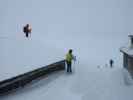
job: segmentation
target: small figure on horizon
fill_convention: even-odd
[[[110,64],[111,69],[112,68],[114,63],[114,62],[111,58],[109,62]]]
[[[98,65],[97,68],[100,68],[100,65]]]
[[[23,31],[28,39],[29,35],[30,33],[31,35],[31,30],[32,30],[29,24],[25,24],[27,25],[23,27]]]
[[[71,48],[66,55],[66,60],[67,68],[67,72],[72,72],[72,67],[71,69],[72,64],[72,60],[76,61],[76,57],[74,57],[72,53],[73,51]]]

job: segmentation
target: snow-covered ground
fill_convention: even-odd
[[[131,13],[133,1],[129,0],[51,0],[47,1],[43,0],[24,0],[20,1],[14,0],[11,1],[5,0],[0,2],[0,9],[1,13],[0,20],[1,21],[0,26],[1,27],[0,34],[0,81],[11,77],[46,65],[63,59],[65,55],[69,48],[73,48],[74,53],[77,57],[77,62],[74,64],[73,62],[73,74],[68,74],[63,71],[51,75],[32,84],[30,84],[23,89],[12,93],[6,96],[1,96],[0,100],[43,100],[41,99],[50,100],[90,100],[132,100],[133,98],[132,94],[133,90],[133,82],[130,76],[127,71],[122,68],[122,55],[119,50],[120,46],[125,46],[128,42],[128,37],[127,39],[128,32],[132,32],[132,20],[133,14]],[[27,23],[31,23],[33,30],[30,39],[25,38],[22,32],[22,26]],[[108,64],[109,59],[113,59],[115,63],[113,68],[111,69]]]
[[[90,99],[95,100],[99,99],[100,100],[132,100],[133,96],[132,95],[133,89],[132,80],[129,75],[127,71],[123,69],[121,64],[122,57],[119,52],[118,43],[120,44],[120,41],[114,38],[114,41],[115,45],[110,46],[110,45],[104,46],[106,45],[97,46],[93,47],[90,42],[90,46],[88,47],[84,45],[74,45],[73,42],[68,46],[67,44],[66,47],[74,46],[74,49],[75,55],[77,55],[77,62],[73,64],[73,74],[68,74],[63,71],[51,75],[34,83],[27,86],[23,89],[10,94],[9,95],[0,97],[0,100],[31,100],[29,99],[36,100],[40,100],[44,98],[48,100],[67,100],[68,98],[72,100],[76,99],[77,100],[86,100]],[[17,37],[18,38],[10,37],[4,38],[0,40],[2,48],[1,57],[2,62],[1,63],[1,68],[0,79],[2,80],[31,70],[56,61],[63,59],[67,49],[63,49],[63,45],[60,44],[59,40],[53,39],[49,42],[51,40],[46,40],[43,42],[42,38],[38,36],[33,35],[28,39],[23,36]],[[114,68],[110,68],[107,62],[110,57],[116,57],[115,62]],[[75,39],[76,43],[84,44],[87,40],[83,40],[79,42]],[[59,43],[62,47],[57,47],[59,46],[55,43]],[[104,47],[106,47],[106,50],[104,52],[102,51]],[[107,39],[106,40],[109,44],[111,40]],[[104,42],[100,41],[102,45]],[[95,39],[100,37],[94,37]],[[95,52],[97,54],[91,54]],[[93,40],[93,37],[90,38]],[[89,42],[86,44],[89,45]],[[65,37],[63,40],[65,41]],[[107,60],[105,59],[107,56]],[[70,39],[67,40],[71,41]],[[85,50],[81,49],[84,48]],[[77,47],[80,46],[80,48]],[[111,54],[108,53],[111,52]],[[118,53],[117,51],[118,48]],[[118,63],[117,61],[118,58]]]
[[[53,61],[57,61],[62,60],[64,55],[61,55],[64,53],[54,48],[53,48],[44,43],[42,43],[33,38],[29,39],[28,39],[24,37],[16,37],[18,38],[12,37],[8,37],[0,40],[1,50],[0,56],[1,62],[0,64],[1,66],[0,80],[2,80],[12,77],[10,76],[15,76],[22,73],[27,72],[40,67],[53,63]],[[54,52],[53,51],[53,50],[57,51],[56,53]]]

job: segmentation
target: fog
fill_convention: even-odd
[[[77,66],[80,71],[75,72],[76,76],[80,76],[85,83],[85,81],[89,82],[89,80],[82,78],[88,75],[93,75],[92,73],[86,74],[88,71],[93,70],[98,66],[105,67],[105,64],[108,64],[109,59],[114,59],[116,69],[118,68],[122,68],[122,55],[119,50],[119,48],[128,44],[128,35],[133,33],[133,19],[132,21],[133,14],[132,10],[133,0],[46,0],[20,0],[22,1],[14,0],[0,0],[0,10],[1,14],[0,19],[0,28],[1,26],[0,35],[0,48],[1,46],[0,55],[0,62],[1,74],[0,80],[2,80],[10,77],[39,67],[56,61],[64,59],[66,52],[71,48],[73,49],[78,61]],[[23,26],[28,23],[32,26],[32,32],[30,38],[26,39],[22,30]],[[94,74],[94,79],[98,77],[99,74]],[[75,79],[74,83],[80,80]],[[63,83],[61,80],[56,83]],[[99,86],[99,81],[97,81],[97,86]],[[72,86],[70,82],[68,86]],[[112,87],[116,88],[113,84]],[[105,76],[105,81],[102,82],[107,81]],[[82,97],[86,99],[86,96]],[[74,88],[78,88],[79,84],[78,86]],[[83,66],[83,68],[79,68]],[[105,75],[103,74],[101,77]],[[95,88],[91,88],[95,90]],[[84,94],[88,94],[88,92]],[[88,85],[91,86],[92,84]],[[95,100],[96,98],[92,99]]]

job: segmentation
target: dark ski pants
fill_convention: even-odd
[[[66,61],[67,67],[67,72],[72,72],[71,65],[73,64],[70,62]]]
[[[29,34],[27,31],[26,36],[28,39]]]
[[[112,68],[113,67],[113,63],[110,63],[110,67]]]

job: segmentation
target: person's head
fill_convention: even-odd
[[[74,51],[71,49],[69,49],[69,53],[72,53]]]
[[[29,24],[26,24],[26,27],[29,27]]]

